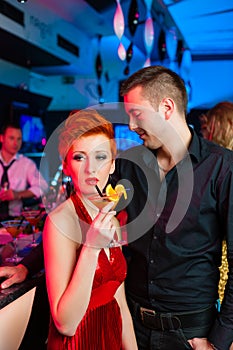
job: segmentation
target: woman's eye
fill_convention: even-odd
[[[75,154],[77,155],[74,155],[73,159],[79,161],[83,160],[84,159],[85,159],[84,155],[79,154]]]
[[[103,160],[107,159],[107,155],[105,154],[100,154],[96,156],[96,159],[99,160]]]

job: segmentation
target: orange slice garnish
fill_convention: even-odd
[[[125,200],[127,199],[127,194],[125,188],[122,184],[117,184],[119,185],[116,185],[115,189],[116,193],[120,196],[121,195],[123,195]]]
[[[125,200],[126,198],[127,200],[127,194],[125,189],[123,185],[120,184],[116,185],[115,189],[114,190],[111,184],[108,184],[106,188],[106,194],[109,198],[110,201],[118,201],[123,194]]]
[[[110,201],[117,201],[119,200],[119,196],[115,190],[113,188],[111,184],[108,184],[106,188],[106,194],[107,196]]]

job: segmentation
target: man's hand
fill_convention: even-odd
[[[10,266],[0,267],[0,277],[3,277],[8,278],[3,282],[1,283],[0,287],[3,289],[7,288],[13,285],[13,284],[23,282],[26,278],[28,274],[28,270],[24,265],[20,264],[16,266]]]
[[[190,345],[191,345],[194,350],[211,350],[215,349],[207,339],[208,338],[194,338],[190,340],[188,340],[188,341]]]
[[[2,190],[0,193],[0,200],[3,201],[11,201],[15,199],[15,195],[13,190],[11,189],[7,190]]]

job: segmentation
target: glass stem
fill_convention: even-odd
[[[33,237],[32,242],[33,244],[36,243],[35,234],[35,225],[32,225],[32,231],[33,229],[32,235],[32,239]]]
[[[18,257],[18,251],[17,238],[14,238],[13,241],[14,249],[14,253],[13,257],[16,261]]]

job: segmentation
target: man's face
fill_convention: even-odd
[[[22,143],[22,133],[20,129],[10,127],[8,128],[7,128],[4,135],[1,135],[2,149],[2,151],[7,153],[12,156],[13,156],[20,150]]]
[[[151,149],[155,149],[160,148],[162,144],[160,139],[163,134],[165,126],[165,122],[164,118],[160,112],[154,109],[149,101],[143,97],[142,92],[142,87],[138,86],[129,91],[124,97],[124,103],[126,112],[129,117],[129,126],[131,130],[136,132],[140,137],[142,139],[145,146]]]

